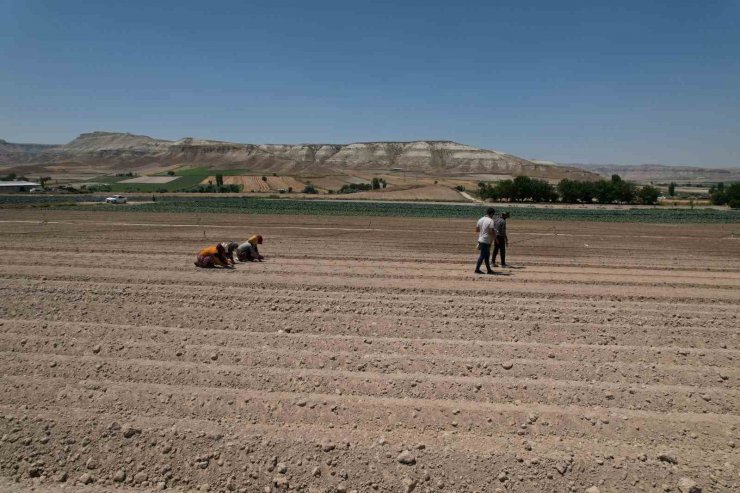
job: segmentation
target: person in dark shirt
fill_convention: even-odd
[[[508,245],[508,240],[506,228],[506,221],[510,215],[507,211],[501,214],[501,217],[494,220],[494,227],[495,235],[494,246],[492,256],[492,264],[497,267],[496,258],[500,251],[501,263],[501,267],[507,267],[505,256],[506,254],[506,248]]]

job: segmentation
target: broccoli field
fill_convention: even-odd
[[[235,213],[291,215],[369,216],[449,218],[474,218],[480,216],[485,205],[481,204],[464,205],[460,204],[359,202],[331,200],[306,200],[241,197],[219,197],[157,196],[155,202],[151,202],[151,195],[128,196],[131,202],[146,201],[126,207],[111,207],[104,204],[93,204],[89,202],[102,202],[104,197],[86,195],[44,196],[16,195],[0,195],[0,207],[41,207],[55,203],[57,208],[73,207],[77,210],[99,210],[104,207],[114,211],[130,210],[133,206],[139,212],[210,213]],[[632,208],[628,209],[515,207],[510,209],[513,219],[530,220],[619,222],[664,223],[740,223],[740,211],[706,208]],[[500,210],[507,210],[507,205],[494,205]]]

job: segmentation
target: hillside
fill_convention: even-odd
[[[13,143],[0,139],[0,163],[7,162],[12,162],[13,158],[20,159],[24,159],[59,146],[44,144],[35,144]]]
[[[645,183],[649,182],[706,183],[740,181],[740,168],[707,168],[695,166],[678,166],[659,164],[625,165],[614,164],[567,164],[571,166],[598,173],[604,176],[610,176],[617,173],[624,179]]]
[[[0,148],[0,163],[4,168],[32,174],[87,173],[105,173],[131,171],[142,173],[155,172],[182,166],[198,166],[216,169],[243,169],[290,174],[342,173],[365,170],[402,170],[406,172],[440,175],[481,174],[508,175],[523,175],[553,179],[565,178],[594,179],[596,174],[573,167],[536,163],[502,152],[477,148],[450,141],[372,142],[345,144],[248,144],[186,138],[176,141],[171,141],[126,133],[104,132],[84,133],[66,145],[13,144],[2,141]]]

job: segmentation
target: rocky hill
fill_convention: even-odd
[[[101,174],[116,171],[146,172],[181,166],[201,166],[223,169],[245,168],[270,172],[294,173],[339,172],[379,169],[392,169],[441,175],[474,174],[524,175],[554,179],[566,177],[577,179],[594,179],[595,173],[572,167],[532,162],[506,153],[476,148],[450,141],[367,142],[342,145],[334,144],[247,144],[187,138],[176,141],[170,141],[126,133],[93,132],[81,135],[67,144],[54,146],[30,144],[12,144],[2,141],[0,148],[0,163],[30,173],[58,172],[62,169],[97,169]]]

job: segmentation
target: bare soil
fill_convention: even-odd
[[[740,242],[733,238],[737,225],[659,225],[510,221],[509,262],[515,266],[494,276],[474,276],[475,238],[470,222],[454,220],[135,213],[5,210],[0,219],[0,485],[0,491],[171,491],[440,492],[688,491],[689,481],[705,492],[738,492],[740,404]],[[199,270],[192,265],[197,249],[217,241],[244,239],[261,232],[268,262],[238,265],[234,270]]]

